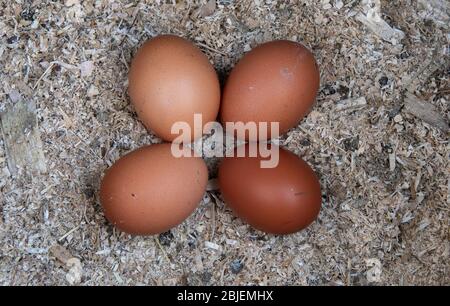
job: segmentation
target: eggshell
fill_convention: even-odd
[[[187,122],[191,129],[191,140],[201,136],[202,132],[194,136],[194,112],[202,115],[203,126],[210,121],[215,121],[219,110],[220,98],[220,86],[215,70],[204,53],[188,40],[172,35],[161,35],[150,40],[142,45],[132,60],[129,76],[129,93],[131,101],[140,119],[148,129],[152,130],[159,137],[167,141],[172,141],[180,134],[171,134],[171,128],[174,123],[180,121]]]
[[[205,191],[208,178],[207,168],[203,160],[198,157],[187,157],[175,158],[171,153],[170,144],[156,144],[138,149],[122,157],[107,170],[100,187],[100,199],[106,218],[119,229],[127,233],[145,235],[161,233],[166,231],[182,222],[195,210]]]
[[[260,161],[265,159],[259,153],[257,157],[227,157],[221,163],[218,176],[219,186],[226,204],[231,208],[234,214],[255,228],[265,232],[277,234],[286,234],[293,233],[305,228],[316,219],[321,207],[321,195],[320,184],[314,172],[306,162],[289,151],[279,148],[279,164],[274,168],[260,168]],[[248,144],[246,149],[248,153]]]
[[[312,107],[315,101],[320,81],[319,71],[313,54],[302,44],[285,40],[279,40],[262,44],[245,55],[232,70],[227,80],[223,93],[220,115],[222,123],[240,121],[245,123],[252,122],[279,122],[280,135],[296,125]],[[261,139],[271,138],[270,128],[266,137],[259,132]],[[248,132],[244,137],[248,141]]]

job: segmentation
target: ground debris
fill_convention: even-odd
[[[380,260],[377,258],[371,258],[366,260],[366,265],[368,269],[366,273],[366,277],[368,282],[371,283],[376,283],[381,281],[382,270],[382,266]]]
[[[208,0],[208,2],[206,4],[202,5],[200,9],[199,10],[199,14],[201,17],[205,17],[209,16],[213,14],[216,8],[216,0]]]
[[[83,273],[81,261],[77,258],[70,258],[67,262],[66,266],[70,269],[69,270],[66,275],[66,279],[69,284],[71,285],[75,285],[80,283],[82,278],[82,271]]]
[[[47,172],[46,163],[44,154],[42,148],[42,144],[36,118],[36,107],[33,101],[26,101],[21,99],[8,109],[5,113],[1,114],[1,127],[6,150],[7,159],[9,170],[12,175],[16,175],[19,169],[26,169],[30,171]]]
[[[449,132],[449,124],[439,112],[437,112],[433,105],[421,100],[411,93],[408,92],[405,97],[404,101],[405,105],[405,111],[411,114],[438,129],[442,130],[444,132]]]
[[[244,265],[241,260],[237,259],[235,260],[233,260],[230,264],[230,268],[232,273],[237,274],[243,269]]]
[[[337,105],[336,108],[337,111],[352,110],[359,109],[357,108],[364,107],[367,103],[365,97],[360,97],[356,98],[351,98],[340,101]]]
[[[448,1],[436,0],[418,0],[418,2],[424,10],[419,13],[423,19],[431,19],[443,26],[449,27],[450,19],[450,4]]]
[[[64,2],[65,6],[69,7],[75,5],[79,4],[79,0],[65,0]]]
[[[324,0],[284,1],[216,0],[215,9],[202,16],[195,14],[209,1],[65,1],[42,1],[9,1],[0,14],[0,28],[5,43],[0,46],[0,113],[25,99],[36,104],[36,119],[42,141],[48,175],[12,177],[8,168],[7,141],[0,135],[0,243],[3,256],[0,261],[0,285],[57,285],[70,284],[93,285],[203,285],[369,285],[444,285],[450,283],[447,263],[441,259],[449,256],[448,231],[450,188],[448,173],[448,136],[408,113],[403,99],[407,90],[432,107],[448,121],[448,26],[438,21],[440,12],[409,1],[383,1],[379,14],[392,30],[401,29],[406,37],[394,45],[379,37],[355,17],[360,11],[366,19],[368,10],[381,1]],[[130,150],[162,142],[137,119],[127,93],[129,64],[138,47],[147,39],[163,33],[172,33],[189,39],[205,53],[217,71],[221,84],[225,84],[230,71],[243,55],[264,41],[282,39],[302,42],[314,52],[320,71],[321,87],[313,110],[280,139],[280,144],[307,162],[316,172],[322,187],[323,203],[318,220],[302,231],[288,236],[271,235],[255,230],[235,215],[212,182],[193,214],[166,235],[150,237],[131,236],[117,230],[106,220],[99,201],[98,188],[106,168]],[[217,150],[231,152],[235,145],[218,146],[219,133],[215,133],[199,147],[214,179],[221,159],[204,157]],[[246,265],[238,274],[233,273],[231,264],[235,259]],[[49,250],[49,242],[55,240],[69,252]],[[383,273],[376,269],[379,265],[365,262],[372,257],[379,260]],[[428,3],[444,4],[449,1],[434,0]]]
[[[205,247],[213,250],[217,251],[221,250],[221,246],[215,243],[209,241],[205,241]]]
[[[69,260],[69,259],[73,257],[68,250],[64,247],[58,244],[54,244],[49,250],[49,254],[54,257],[63,264],[66,265]]]
[[[83,271],[82,265],[80,259],[75,257],[64,247],[58,244],[56,244],[49,248],[49,255],[56,258],[60,262],[65,266],[68,270],[65,277],[67,282],[71,285],[75,285],[80,283],[82,278],[82,269]]]
[[[92,73],[95,67],[93,62],[91,61],[85,61],[81,63],[80,63],[79,67],[80,71],[82,77],[89,77]]]
[[[374,7],[369,8],[366,14],[362,13],[358,13],[355,18],[366,26],[373,32],[382,39],[395,45],[399,43],[403,39],[405,35],[401,30],[391,27],[386,21],[382,19],[380,12],[380,6],[379,1],[374,1]]]

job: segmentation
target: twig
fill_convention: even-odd
[[[209,50],[225,56],[228,56],[228,54],[224,52],[220,51],[205,44],[198,42],[196,44]]]
[[[215,233],[216,224],[216,220],[215,216],[216,212],[215,206],[216,204],[214,200],[211,206],[211,223],[212,229],[211,238],[209,239],[213,240]]]
[[[74,232],[81,227],[80,226],[79,224],[78,226],[77,226],[74,228],[70,230],[58,239],[58,242],[60,242],[68,236]]]
[[[162,252],[167,261],[171,264],[172,264],[172,261],[171,260],[164,249],[163,248],[159,241],[157,237],[154,237],[154,239],[158,247]]]
[[[140,8],[141,1],[139,1],[139,2],[136,6],[135,10],[133,12],[134,17],[133,18],[132,22],[126,33],[119,44],[119,47],[121,47],[125,40],[130,30],[134,25],[137,20],[138,15]]]
[[[32,89],[35,90],[39,83],[45,76],[50,70],[56,62],[51,62],[47,68],[42,74],[39,78],[35,83]]]

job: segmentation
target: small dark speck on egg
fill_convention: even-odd
[[[296,196],[302,196],[307,194],[307,192],[297,192],[293,194]]]

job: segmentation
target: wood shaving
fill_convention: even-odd
[[[40,137],[40,130],[38,129],[36,117],[36,107],[33,101],[17,100],[14,105],[1,115],[1,128],[5,146],[5,151],[7,158],[9,170],[12,175],[16,175],[19,170],[27,168],[31,172],[35,171],[46,172],[46,165],[45,158]],[[20,95],[17,94],[17,98],[20,99]]]
[[[433,105],[420,100],[409,92],[405,98],[405,110],[416,117],[433,126],[440,129],[444,132],[449,132],[449,123],[441,116],[439,112],[436,111]]]

